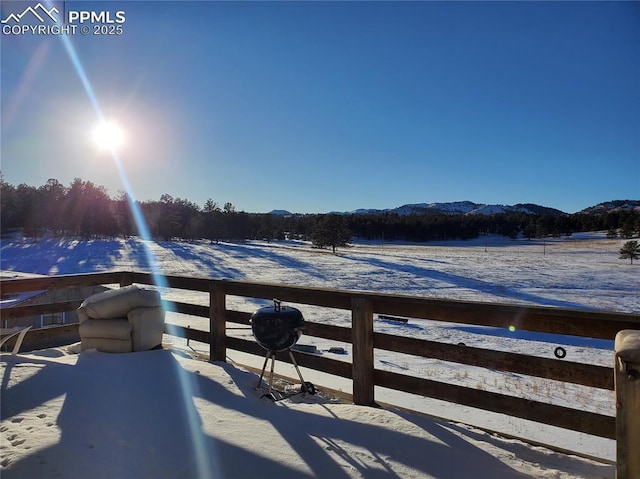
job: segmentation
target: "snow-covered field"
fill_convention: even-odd
[[[623,240],[607,240],[602,232],[542,241],[512,240],[497,237],[464,242],[409,244],[358,242],[333,254],[302,242],[252,242],[211,244],[207,241],[187,242],[144,242],[138,239],[84,242],[68,239],[45,239],[35,243],[19,240],[2,242],[1,269],[43,274],[61,274],[113,270],[151,270],[155,263],[161,273],[354,290],[372,291],[430,297],[628,312],[640,312],[638,267],[617,258]],[[507,394],[511,394],[614,416],[613,394],[606,391],[376,350],[375,367]],[[609,366],[613,363],[613,341],[591,340],[411,319],[406,324],[376,320],[376,330],[437,341],[550,357],[559,344],[567,350],[566,360]],[[486,412],[377,388],[375,396],[378,400],[611,460],[615,457],[614,442]],[[305,318],[312,321],[346,326],[350,324],[350,312],[300,305]],[[317,346],[318,354],[330,355],[335,359],[350,360],[350,345],[304,336],[300,343]],[[306,379],[318,385],[350,391],[350,383],[317,372],[303,370]],[[175,290],[163,290],[164,298],[207,305],[209,295]],[[168,322],[206,330],[209,320],[169,313]],[[232,297],[227,300],[227,308],[251,312],[267,302]],[[230,360],[261,367],[262,359],[229,351]],[[166,341],[176,347],[187,347],[183,340],[167,336]],[[329,347],[342,346],[348,354],[336,355],[328,352]],[[235,329],[229,333],[251,338],[250,329]],[[293,370],[278,362],[275,370],[292,376]],[[208,346],[191,341],[190,348],[208,352]],[[145,254],[145,248],[153,252],[151,261]]]

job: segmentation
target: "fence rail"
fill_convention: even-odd
[[[302,366],[353,380],[353,403],[367,405],[375,403],[374,388],[379,386],[447,401],[612,439],[616,438],[615,417],[473,388],[375,369],[374,364],[374,350],[379,349],[479,367],[610,390],[614,389],[614,368],[484,349],[455,344],[449,344],[374,332],[373,317],[374,313],[475,325],[509,328],[517,317],[518,330],[523,330],[613,340],[619,330],[640,329],[640,315],[518,305],[494,304],[315,288],[177,276],[155,277],[148,273],[134,272],[111,272],[8,280],[0,282],[3,294],[52,289],[97,285],[155,284],[159,279],[164,287],[209,293],[209,306],[165,300],[168,311],[209,318],[209,331],[173,326],[167,329],[168,333],[209,344],[211,361],[225,361],[227,349],[263,356],[264,351],[256,342],[226,335],[227,323],[249,324],[250,313],[226,310],[226,299],[228,295],[266,299],[276,298],[292,303],[340,309],[351,311],[351,328],[306,321],[305,335],[352,344],[352,363],[309,354],[298,354],[298,363]],[[0,319],[9,320],[45,312],[67,311],[78,307],[77,302],[1,309]],[[73,333],[73,325],[30,331],[24,343],[27,347],[30,340],[39,340]]]

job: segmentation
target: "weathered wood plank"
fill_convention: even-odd
[[[423,340],[414,338],[396,336],[382,333],[374,333],[374,344],[376,348],[468,365],[550,379],[610,390],[614,390],[614,377],[613,368],[587,364],[500,351],[496,351],[461,345],[457,345]]]
[[[16,319],[44,314],[75,311],[80,305],[82,301],[76,300],[78,301],[71,301],[33,305],[29,306],[18,306],[10,308],[4,308],[0,309],[0,320],[6,320],[10,321]]]
[[[80,341],[77,323],[56,326],[49,326],[44,328],[32,329],[28,331],[24,338],[21,349],[22,352],[45,348],[54,347],[71,344]],[[6,348],[11,348],[15,343],[15,337],[5,343]]]
[[[132,278],[134,283],[153,285],[181,289],[185,289],[193,291],[209,292],[210,288],[210,283],[215,282],[208,278],[172,275],[153,275],[149,273],[134,272]],[[156,284],[158,282],[161,284]]]
[[[351,310],[351,299],[352,293],[344,291],[325,288],[312,288],[292,286],[278,284],[225,281],[228,294],[233,295],[257,298],[270,299],[274,298],[291,303],[314,305],[340,309]]]
[[[187,303],[172,301],[163,300],[163,304],[167,312],[168,311],[200,317],[209,318],[210,310],[209,306],[198,305]]]
[[[445,383],[379,370],[375,370],[375,380],[377,385],[388,388],[411,393],[516,417],[611,439],[615,439],[615,417],[593,413],[506,395]]]
[[[3,295],[27,292],[74,287],[91,286],[109,284],[119,284],[122,276],[122,272],[109,272],[107,273],[93,273],[74,275],[46,276],[31,278],[23,278],[4,280],[0,281],[0,287]]]
[[[296,360],[300,367],[305,367],[337,376],[352,379],[352,365],[348,362],[324,357],[317,355],[294,352]],[[264,357],[266,354],[266,350],[253,341],[232,337],[227,337],[227,346],[231,349]],[[277,355],[277,360],[289,363],[291,362],[287,354],[283,352]]]
[[[243,312],[231,310],[227,310],[226,315],[227,313],[227,322],[231,322],[246,325],[250,325],[250,321],[252,313]]]
[[[243,352],[260,356],[264,358],[266,354],[266,350],[260,346],[257,342],[249,340],[229,336],[227,339],[227,344],[228,348],[237,351]]]
[[[123,272],[121,276],[120,283],[120,287],[123,287],[128,286],[133,284],[133,273],[129,272]]]
[[[640,315],[627,313],[615,313],[533,306],[526,306],[423,298],[393,297],[382,295],[375,295],[372,300],[374,312],[410,317],[458,323],[491,326],[506,328],[513,326],[521,330],[590,337],[604,339],[613,339],[618,331],[625,328],[640,328]]]
[[[208,344],[210,337],[210,333],[207,331],[200,330],[182,326],[166,323],[165,324],[164,332],[167,334],[192,340]]]
[[[306,322],[303,331],[305,335],[338,341],[345,343],[351,343],[352,336],[352,332],[350,328],[325,324],[310,322]]]

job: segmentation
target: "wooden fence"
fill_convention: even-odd
[[[277,298],[282,301],[351,311],[351,328],[306,321],[305,335],[352,344],[352,363],[310,354],[297,354],[297,361],[302,366],[353,380],[353,403],[364,405],[375,404],[374,387],[378,386],[411,393],[612,439],[616,439],[616,421],[615,417],[488,391],[381,370],[374,367],[374,349],[378,349],[609,390],[614,390],[614,366],[607,367],[417,339],[374,332],[374,313],[466,324],[507,328],[516,320],[520,330],[614,340],[617,332],[626,329],[640,329],[640,315],[630,314],[421,298],[406,296],[210,279],[178,276],[153,276],[149,273],[129,272],[110,272],[7,280],[0,283],[3,295],[31,291],[97,285],[160,284],[165,287],[209,293],[209,306],[170,301],[165,301],[168,310],[209,318],[209,332],[171,325],[171,334],[210,344],[211,361],[225,361],[227,349],[263,356],[265,352],[256,342],[226,335],[227,323],[249,324],[250,313],[228,310],[225,302],[228,295],[265,299]],[[77,302],[1,309],[0,319],[10,321],[16,318],[47,312],[70,311],[80,306]],[[30,331],[24,344],[27,348],[30,341],[53,340],[77,331],[77,324]]]

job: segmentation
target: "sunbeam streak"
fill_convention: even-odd
[[[194,406],[190,404],[195,396],[194,388],[181,368],[176,368],[176,376],[184,403],[183,407],[186,412],[197,469],[199,478],[220,477],[216,466],[217,460],[210,460],[210,454],[213,458],[217,457],[213,451],[207,451],[203,440],[203,435],[199,428],[198,418],[193,415]],[[127,194],[128,201],[135,223],[139,237],[143,240],[145,256],[150,267],[154,284],[160,288],[168,288],[167,283],[162,275],[161,268],[153,252],[148,245],[152,238],[141,210],[135,198],[134,192],[122,163],[116,147],[108,148],[118,171],[122,184]],[[103,124],[106,120],[92,86],[73,45],[67,35],[60,35],[61,40],[97,116],[99,123]],[[50,8],[52,2],[46,2]]]

